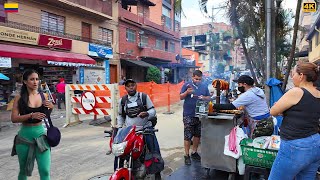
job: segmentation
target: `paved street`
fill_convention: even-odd
[[[61,144],[57,147],[52,149],[52,159],[51,176],[53,180],[86,180],[101,174],[110,175],[113,170],[113,155],[107,156],[105,154],[108,149],[108,139],[104,137],[103,131],[106,128],[102,126],[93,126],[88,124],[90,120],[86,120],[81,124],[66,128],[60,128],[62,135]],[[157,108],[159,118],[157,127],[159,131],[157,134],[161,148],[162,154],[166,163],[166,169],[162,172],[166,175],[168,175],[182,165],[183,165],[183,135],[182,112],[181,104],[177,104],[170,107],[174,114],[167,115],[162,112],[166,112],[166,108]],[[13,125],[9,122],[2,122],[2,126],[4,126],[0,132],[0,179],[11,180],[17,179],[18,167],[18,163],[17,156],[11,157],[10,155],[13,138],[19,129],[19,125]],[[62,127],[64,123],[64,111],[55,110],[52,116],[55,126]],[[40,179],[35,165],[35,167],[32,178],[28,179],[35,180]],[[10,114],[1,113],[1,121],[10,118]]]

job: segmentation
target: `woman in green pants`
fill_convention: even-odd
[[[14,146],[12,150],[12,155],[18,154],[20,169],[18,177],[18,180],[26,180],[27,176],[31,176],[34,165],[34,161],[37,160],[38,168],[41,180],[50,180],[50,165],[51,161],[50,148],[47,142],[44,129],[42,125],[42,121],[45,117],[45,108],[53,109],[53,104],[46,99],[43,103],[40,93],[38,92],[39,78],[38,73],[34,70],[26,70],[23,76],[23,85],[21,89],[21,93],[15,97],[11,118],[13,123],[22,123],[22,126],[20,130],[14,140]]]

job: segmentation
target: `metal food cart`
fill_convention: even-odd
[[[232,157],[224,155],[225,136],[230,134],[231,129],[235,126],[234,122],[235,114],[230,114],[219,113],[215,116],[200,115],[199,118],[202,124],[201,125],[201,166],[207,169],[207,176],[209,176],[210,169],[219,170],[229,172],[229,180],[235,179],[235,174],[237,171],[237,160]]]

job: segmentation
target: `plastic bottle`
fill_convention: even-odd
[[[208,112],[208,114],[213,114],[213,104],[211,100],[209,103]]]

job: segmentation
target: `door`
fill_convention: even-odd
[[[90,42],[91,38],[91,24],[86,23],[82,22],[82,40],[88,42]]]
[[[117,65],[111,65],[110,63],[110,82],[111,84],[116,83],[117,83]]]

